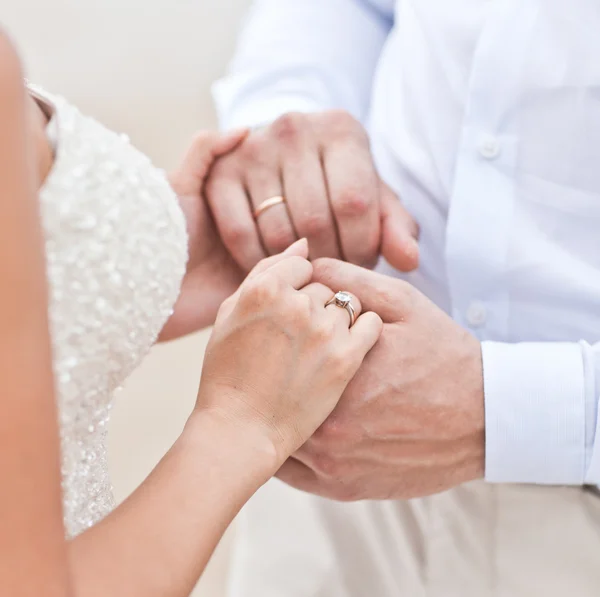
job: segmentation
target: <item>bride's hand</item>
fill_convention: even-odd
[[[246,129],[221,135],[213,132],[201,132],[196,136],[179,168],[169,175],[169,181],[177,194],[186,219],[189,242],[189,260],[179,299],[175,307],[173,315],[161,332],[160,341],[167,341],[196,331],[212,324],[222,301],[236,290],[244,278],[244,274],[232,259],[221,241],[203,196],[204,183],[215,161],[235,148],[247,135]]]
[[[240,437],[266,441],[274,456],[277,467],[309,438],[329,415],[366,355],[379,338],[382,328],[381,318],[373,313],[360,314],[360,303],[353,298],[353,305],[359,317],[350,329],[348,311],[334,305],[324,308],[335,293],[323,285],[311,283],[312,264],[304,258],[292,255],[300,250],[306,255],[308,251],[306,241],[299,241],[280,256],[272,257],[260,263],[236,293],[224,302],[220,310],[206,353],[196,412],[216,416],[239,430]]]

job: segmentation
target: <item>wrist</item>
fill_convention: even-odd
[[[464,395],[466,402],[464,410],[466,427],[466,433],[464,439],[465,454],[469,455],[465,458],[463,471],[466,482],[483,478],[485,473],[485,416],[483,370],[481,343],[475,338],[469,335],[468,340],[467,359],[459,369],[462,373],[461,385],[465,391]]]
[[[190,416],[178,441],[186,449],[198,453],[211,454],[220,464],[223,469],[236,468],[246,480],[257,489],[275,474],[282,463],[274,445],[266,433],[262,432],[256,425],[244,424],[216,409],[196,408]]]

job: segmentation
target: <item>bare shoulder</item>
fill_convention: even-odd
[[[5,106],[10,102],[14,102],[14,105],[22,105],[24,93],[24,76],[21,62],[16,49],[12,41],[8,35],[4,30],[0,29],[0,98]]]
[[[22,243],[25,238],[30,242],[35,223],[32,219],[36,203],[34,168],[34,147],[31,141],[30,129],[26,103],[27,97],[21,63],[14,45],[8,35],[0,29],[0,198],[0,246],[3,250],[3,258],[12,253],[21,255]],[[9,262],[5,258],[3,262],[5,272]],[[19,264],[11,263],[15,270]]]

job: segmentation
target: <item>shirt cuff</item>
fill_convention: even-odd
[[[587,419],[586,430],[586,475],[584,480],[585,484],[600,485],[600,441],[596,441],[600,436],[599,402],[600,394],[600,344],[596,344],[592,346],[585,342],[581,343],[584,356],[584,366],[586,371],[595,372],[594,376],[590,375],[586,375],[586,393],[587,397],[586,404]]]
[[[582,485],[586,478],[586,385],[586,370],[582,345],[572,343],[535,343],[509,344],[493,342],[482,342],[486,421],[486,480],[495,483],[529,483],[555,485]]]

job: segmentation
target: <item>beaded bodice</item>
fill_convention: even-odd
[[[163,172],[153,167],[148,158],[133,148],[126,137],[110,132],[93,120],[82,115],[64,100],[34,89],[35,93],[54,107],[53,125],[56,138],[55,164],[40,194],[41,214],[45,234],[50,301],[49,308],[56,384],[59,402],[65,523],[71,537],[104,517],[114,506],[107,469],[106,436],[112,395],[145,356],[171,312],[179,291],[187,256],[187,239],[183,214]]]

